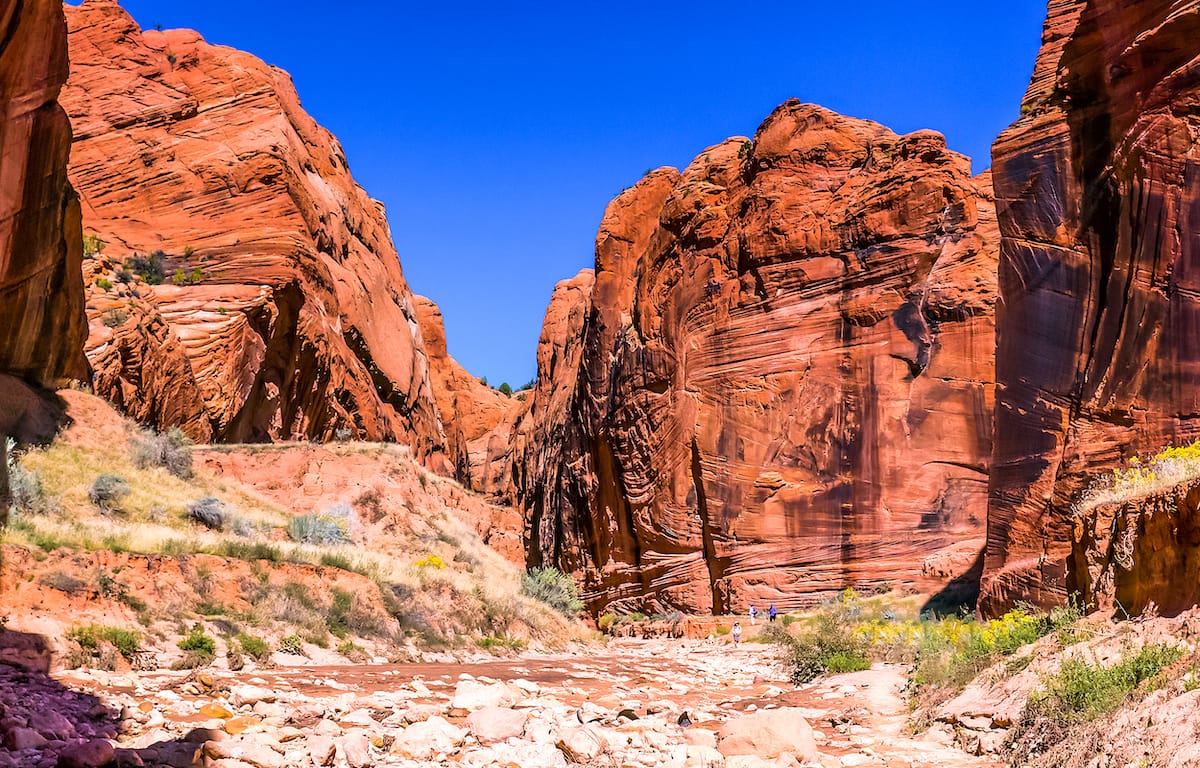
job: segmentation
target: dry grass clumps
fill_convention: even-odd
[[[191,468],[191,443],[180,433],[154,434],[113,418],[104,430],[60,440],[45,449],[26,451],[14,464],[14,472],[28,478],[30,502],[22,503],[0,542],[26,547],[35,563],[53,558],[56,574],[33,582],[78,598],[79,586],[92,587],[92,574],[70,570],[79,551],[169,556],[198,581],[175,590],[169,605],[147,593],[144,585],[121,577],[100,595],[133,610],[148,635],[168,645],[188,630],[179,621],[203,621],[239,659],[258,658],[264,649],[237,639],[255,637],[282,652],[336,644],[347,657],[363,658],[362,643],[373,647],[373,656],[403,656],[416,648],[429,646],[510,650],[528,642],[553,645],[588,636],[584,628],[567,617],[574,605],[568,584],[549,579],[550,592],[522,593],[522,571],[489,548],[457,513],[453,500],[465,495],[448,480],[429,477],[398,447],[356,443],[332,447],[334,454],[377,460],[382,472],[415,479],[392,495],[349,488],[345,500],[332,499],[311,514],[294,515],[239,482]],[[246,449],[249,453],[313,449],[302,445]],[[250,563],[251,578],[244,565],[222,564],[199,559],[204,555]],[[348,578],[305,570],[314,566],[357,574]],[[193,662],[203,663],[194,649],[183,649]]]

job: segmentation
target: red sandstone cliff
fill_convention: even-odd
[[[531,564],[551,563],[583,575],[588,605],[723,611],[774,602],[781,608],[810,602],[850,585],[937,586],[920,573],[924,557],[969,540],[982,549],[991,422],[993,325],[997,237],[987,179],[971,179],[968,160],[947,150],[942,136],[928,131],[900,137],[881,126],[792,101],[767,118],[753,141],[734,138],[703,152],[683,174],[669,168],[653,172],[610,204],[597,239],[596,272],[561,290],[554,331],[543,335],[537,386],[514,443],[513,495],[525,511]]]
[[[86,332],[83,290],[80,274],[82,247],[78,205],[67,181],[67,161],[71,143],[71,128],[57,100],[68,70],[66,29],[61,4],[50,0],[23,2],[0,0],[0,104],[4,108],[0,137],[0,283],[0,371],[34,384],[51,386],[67,378],[87,379],[87,368],[82,352]]]
[[[1072,505],[1089,480],[1131,456],[1200,437],[1200,166],[1200,1],[1053,0],[1050,5],[1043,46],[1019,121],[1000,137],[994,148],[994,180],[1002,235],[997,350],[998,392],[987,549],[981,610],[997,613],[1019,599],[1051,605],[1088,578],[1083,555],[1071,573]]]
[[[436,303],[422,296],[415,296],[415,307],[430,366],[431,380],[440,416],[445,430],[447,451],[456,475],[464,485],[478,491],[494,491],[498,484],[487,480],[490,471],[489,444],[498,438],[491,434],[506,419],[513,420],[524,407],[520,399],[501,394],[469,373],[448,353],[443,315]]]
[[[91,0],[66,10],[70,31],[71,77],[62,97],[75,131],[70,175],[83,201],[84,231],[99,235],[108,245],[88,263],[90,338],[86,349],[94,367],[96,390],[142,422],[182,425],[198,441],[249,441],[333,437],[338,434],[408,443],[426,458],[442,449],[443,438],[412,298],[400,269],[382,208],[354,183],[338,141],[303,111],[288,75],[243,52],[206,44],[194,31],[142,31],[113,0]],[[164,284],[153,285],[122,267],[131,256],[164,251]]]

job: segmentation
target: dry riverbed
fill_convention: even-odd
[[[261,668],[237,672],[215,669],[192,672],[66,672],[49,677],[5,667],[0,685],[5,751],[0,751],[0,766],[88,766],[111,754],[120,765],[210,766],[214,768],[281,768],[295,766],[571,766],[766,766],[993,766],[997,762],[970,756],[950,745],[949,733],[909,735],[902,668],[880,664],[870,671],[830,677],[799,689],[789,683],[770,646],[696,641],[623,639],[558,655],[530,655],[500,660],[483,657],[463,663]]]

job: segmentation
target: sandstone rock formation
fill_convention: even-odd
[[[923,557],[966,539],[982,549],[992,407],[992,359],[997,239],[988,180],[971,178],[967,159],[948,151],[940,134],[924,131],[901,137],[880,126],[791,100],[766,119],[753,141],[736,137],[705,151],[682,173],[667,168],[653,172],[610,204],[597,238],[596,271],[563,288],[539,350],[538,383],[514,443],[513,496],[525,511],[531,564],[552,563],[583,576],[588,606],[725,612],[775,602],[781,609],[812,601],[845,587],[937,586],[920,574]]]
[[[1070,573],[1073,502],[1092,477],[1132,456],[1200,437],[1200,293],[1198,168],[1200,125],[1200,3],[1193,1],[1056,0],[1050,4],[1042,51],[1018,121],[995,144],[993,173],[1002,235],[997,348],[998,396],[982,611],[995,614],[1020,599],[1046,604],[1060,601],[1075,580]]]
[[[237,442],[351,436],[408,443],[424,458],[439,453],[443,440],[412,298],[401,271],[382,208],[354,183],[338,141],[303,111],[288,75],[245,53],[206,43],[192,30],[142,31],[113,0],[89,0],[78,7],[67,6],[72,69],[63,99],[76,133],[70,175],[83,201],[84,230],[99,237],[88,266],[90,337],[86,348],[95,370],[95,389],[141,422],[181,425],[196,440]]]
[[[87,369],[82,352],[86,330],[80,266],[82,255],[79,208],[67,181],[67,163],[71,142],[71,128],[57,100],[68,70],[66,29],[61,4],[50,0],[19,2],[0,1],[0,104],[4,109],[0,146],[0,295],[0,371],[36,385],[52,385],[67,379],[87,379]]]
[[[415,308],[430,366],[431,381],[446,437],[446,450],[459,480],[475,490],[494,490],[499,483],[486,480],[492,464],[488,455],[489,444],[495,439],[492,433],[502,421],[516,416],[524,407],[520,399],[501,394],[466,371],[448,352],[442,311],[434,302],[422,296],[415,296]],[[501,450],[501,456],[508,456],[508,450]]]
[[[1090,508],[1075,517],[1072,541],[1072,583],[1085,604],[1118,616],[1139,615],[1152,605],[1158,613],[1173,616],[1200,604],[1200,486],[1193,481],[1160,494]]]

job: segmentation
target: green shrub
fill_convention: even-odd
[[[288,527],[289,537],[298,542],[319,546],[337,545],[349,542],[348,527],[350,508],[346,505],[336,505],[318,513],[298,516],[289,521]]]
[[[106,473],[97,477],[89,491],[89,497],[93,504],[107,511],[119,510],[121,502],[133,492],[124,477]]]
[[[1179,660],[1184,653],[1179,647],[1165,645],[1148,645],[1111,667],[1105,668],[1099,664],[1076,658],[1065,661],[1057,674],[1048,680],[1044,690],[1036,693],[1030,699],[1031,714],[1070,722],[1087,722],[1116,710],[1129,694],[1149,680],[1154,687],[1154,679],[1167,667]]]
[[[105,250],[107,244],[98,235],[84,235],[83,239],[84,253],[85,257],[90,258],[100,254]]]
[[[569,574],[565,574],[552,567],[534,568],[521,576],[521,592],[548,605],[558,612],[568,617],[575,617],[583,607],[578,588],[574,580]]]
[[[283,553],[278,546],[264,542],[234,541],[219,541],[215,546],[204,548],[200,552],[217,556],[253,562],[263,560],[271,562],[281,562],[285,559]]]
[[[526,643],[520,639],[494,635],[490,635],[475,639],[476,646],[491,653],[504,652],[508,652],[519,653],[525,649]]]
[[[279,652],[291,655],[306,656],[303,645],[303,641],[296,633],[285,637],[280,640],[278,647]]]
[[[143,430],[134,438],[132,456],[135,465],[140,468],[163,467],[180,479],[190,479],[193,474],[193,443],[179,427],[172,427],[163,434],[149,430]]]
[[[498,388],[498,392],[506,396],[512,397],[513,390],[511,386],[508,382],[503,382]]]
[[[161,250],[157,250],[143,257],[135,253],[125,263],[125,268],[142,277],[145,282],[151,285],[157,285],[162,283],[165,277],[165,253]]]
[[[95,282],[96,286],[105,292],[107,292],[111,290],[113,286],[112,282],[106,278],[100,277]]]
[[[346,639],[351,631],[362,634],[380,634],[383,630],[383,624],[377,616],[361,607],[355,594],[336,587],[331,590],[331,600],[326,619],[326,627],[331,634],[342,640]]]
[[[259,662],[267,661],[271,656],[272,651],[269,644],[263,639],[244,633],[237,634],[234,638],[240,648],[241,652]]]
[[[767,624],[763,630],[763,636],[782,647],[785,665],[794,684],[808,683],[825,673],[863,670],[870,667],[870,642],[856,631],[862,616],[857,594],[851,590],[846,590],[835,603],[816,614],[815,626],[794,637],[783,625]]]
[[[178,647],[187,653],[191,653],[203,657],[207,657],[207,661],[211,661],[216,656],[216,641],[206,633],[200,624],[195,624],[186,636],[177,643]]]
[[[113,626],[93,625],[74,627],[67,632],[66,637],[74,641],[83,649],[90,652],[98,652],[103,642],[112,645],[126,660],[131,660],[140,648],[140,636],[137,632]]]

